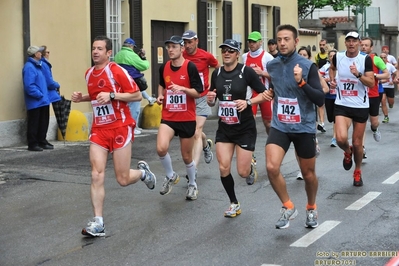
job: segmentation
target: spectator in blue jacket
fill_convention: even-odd
[[[40,47],[43,48],[41,61],[42,61],[42,66],[43,72],[45,76],[47,84],[49,99],[50,103],[52,103],[60,101],[61,99],[59,89],[60,91],[60,86],[58,82],[57,82],[53,79],[52,70],[52,66],[50,62],[49,61],[50,51],[47,50],[47,46],[43,45]]]
[[[27,129],[28,151],[43,151],[43,149],[49,149],[50,145],[46,139],[49,121],[49,106],[50,102],[49,99],[46,79],[42,69],[41,53],[43,48],[36,46],[31,46],[27,49],[28,59],[24,66],[22,71],[24,90],[24,96],[27,113]]]
[[[49,60],[50,51],[47,50],[47,46],[42,44],[41,48],[43,48],[41,61],[42,61],[42,67],[43,75],[44,73],[46,79],[48,92],[49,100],[50,103],[53,103],[57,102],[61,100],[60,94],[59,89],[60,91],[60,86],[58,82],[57,82],[53,79],[52,70],[52,66]],[[53,145],[47,142],[47,144],[42,148],[49,149],[54,149]],[[49,121],[49,117],[45,120]],[[53,108],[54,108],[54,104],[53,104]]]
[[[132,38],[127,38],[124,42],[122,47],[120,51],[115,55],[114,61],[121,66],[127,70],[130,75],[135,81],[139,87],[143,97],[148,100],[150,105],[152,105],[155,103],[155,99],[146,93],[147,83],[144,76],[141,72],[149,69],[150,64],[149,63],[145,56],[145,52],[142,48],[137,54],[134,50],[136,46],[135,42]],[[140,110],[141,102],[130,102],[129,107],[132,115],[136,123],[136,127],[134,131],[135,135],[141,134],[141,129],[138,127],[139,125]]]

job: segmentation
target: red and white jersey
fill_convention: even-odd
[[[202,82],[204,86],[204,90],[201,94],[201,97],[207,94],[209,90],[209,67],[215,67],[219,64],[218,63],[217,59],[210,53],[202,49],[198,48],[195,54],[192,55],[188,54],[185,50],[183,53],[183,57],[188,60],[194,63],[196,66],[198,70]]]
[[[268,62],[274,59],[274,57],[267,52],[262,49],[261,53],[257,56],[251,56],[251,52],[248,52],[242,55],[243,63],[245,65],[251,67],[256,67],[256,66],[260,67],[263,71],[267,71],[267,67],[266,66]],[[268,89],[269,87],[269,83],[268,79],[264,77],[260,77],[261,80],[264,85],[265,83],[265,88]]]
[[[85,75],[88,91],[93,109],[93,122],[92,127],[110,128],[114,128],[126,125],[132,124],[134,120],[131,115],[127,102],[116,100],[111,101],[105,104],[98,103],[96,99],[98,94],[101,92],[113,93],[133,93],[139,91],[138,86],[127,72],[127,71],[115,63],[111,62],[102,69],[97,70],[93,67],[87,70]]]

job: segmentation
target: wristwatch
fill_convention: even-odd
[[[358,77],[358,79],[362,77],[362,73],[360,71],[356,77],[357,79]]]
[[[248,106],[251,106],[252,104],[251,99],[247,99],[246,102]]]
[[[298,82],[298,86],[301,88],[306,84],[305,80],[302,78],[300,82]]]
[[[110,94],[110,99],[111,101],[115,99],[115,94],[116,93],[112,92]]]

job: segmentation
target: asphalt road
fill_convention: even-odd
[[[345,171],[342,166],[343,152],[338,148],[330,148],[332,126],[328,123],[326,134],[317,133],[322,152],[317,161],[316,171],[319,179],[318,204],[320,226],[312,231],[304,227],[306,200],[303,181],[295,180],[298,169],[292,146],[288,152],[281,167],[292,200],[300,212],[288,229],[277,230],[274,225],[279,217],[281,204],[268,182],[265,166],[264,145],[267,138],[261,120],[257,117],[258,135],[256,155],[259,181],[250,187],[238,176],[234,164],[232,171],[236,186],[236,193],[242,208],[242,214],[234,219],[224,218],[223,213],[230,205],[221,183],[216,159],[208,165],[202,161],[199,166],[198,175],[199,196],[197,201],[185,201],[185,195],[187,186],[184,177],[166,197],[159,194],[164,174],[155,149],[156,130],[144,130],[142,135],[136,137],[133,147],[132,168],[141,160],[146,160],[158,178],[157,188],[151,191],[141,182],[125,188],[120,187],[115,180],[111,155],[106,174],[106,196],[104,214],[107,236],[98,238],[83,237],[80,232],[92,215],[90,196],[90,166],[88,156],[89,143],[71,143],[55,142],[55,150],[36,153],[27,151],[25,146],[0,149],[0,265],[194,265],[331,265],[333,259],[337,265],[383,265],[399,250],[398,211],[399,196],[398,189],[399,170],[398,139],[399,112],[397,105],[391,111],[390,124],[381,124],[382,140],[378,143],[374,141],[368,125],[366,145],[368,158],[363,165],[364,187],[352,187],[352,171]],[[170,152],[174,167],[182,178],[185,174],[185,167],[181,159],[178,139],[173,139]],[[217,124],[217,120],[207,120],[205,131],[213,140]]]

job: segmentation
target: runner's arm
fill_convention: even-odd
[[[303,88],[301,88],[305,93],[309,99],[309,100],[315,104],[320,107],[324,105],[324,93],[321,85],[320,80],[318,69],[316,65],[312,64],[309,71],[306,84],[301,87]]]

